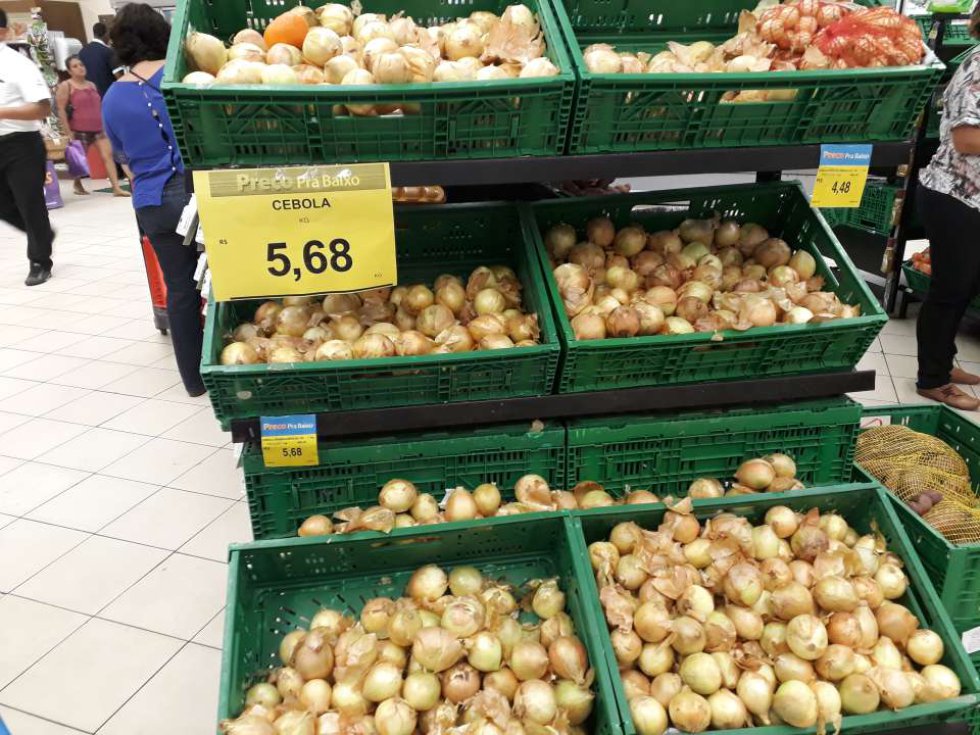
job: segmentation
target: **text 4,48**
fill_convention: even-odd
[[[304,270],[315,275],[323,273],[329,269],[341,273],[349,271],[353,266],[350,243],[342,238],[336,238],[326,244],[318,240],[310,240],[302,247],[302,266],[294,266],[287,253],[287,243],[283,242],[267,243],[267,253],[268,271],[271,275],[279,277],[292,274],[296,282],[302,278]]]

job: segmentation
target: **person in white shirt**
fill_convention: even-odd
[[[25,232],[28,240],[27,252],[31,267],[25,283],[29,287],[45,282],[51,277],[53,233],[50,223],[44,195],[47,153],[40,131],[41,121],[47,118],[51,110],[50,91],[39,70],[31,60],[10,48],[5,42],[9,33],[6,13],[0,8],[0,219]]]

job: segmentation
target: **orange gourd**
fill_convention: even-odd
[[[294,12],[287,12],[272,20],[264,32],[264,39],[268,47],[272,47],[275,43],[285,43],[301,49],[310,27],[307,21],[301,14]]]

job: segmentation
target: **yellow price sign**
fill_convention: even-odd
[[[820,208],[856,208],[860,206],[867,181],[872,149],[871,145],[822,145],[821,150],[821,161],[818,169],[811,202],[812,206]]]
[[[397,280],[393,208],[388,165],[384,163],[207,171],[194,172],[194,184],[215,300],[226,300],[355,291],[394,285]]]
[[[315,414],[309,414],[260,418],[261,444],[264,462],[267,467],[309,466],[319,464]]]

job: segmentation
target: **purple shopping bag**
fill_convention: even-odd
[[[63,207],[63,202],[60,193],[58,178],[53,162],[47,160],[44,188],[45,200],[47,209],[56,209]],[[0,729],[0,735],[4,732]]]
[[[72,178],[89,177],[89,168],[85,149],[81,141],[73,140],[67,147],[65,151],[65,157],[68,167],[69,172]]]

